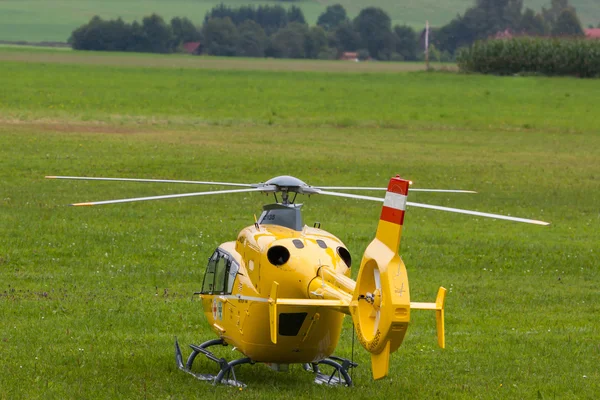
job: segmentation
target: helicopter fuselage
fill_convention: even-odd
[[[343,299],[350,300],[356,283],[349,278],[351,261],[350,254],[341,240],[326,231],[306,226],[300,231],[277,225],[256,224],[243,229],[235,241],[221,244],[209,259],[200,296],[205,316],[215,333],[246,356],[257,362],[290,364],[315,362],[330,356],[336,347],[341,332],[344,312],[330,307],[318,307],[307,305],[279,306],[277,344],[271,340],[269,326],[269,297],[273,282],[279,282],[279,298],[310,299]]]

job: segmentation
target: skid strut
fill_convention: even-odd
[[[304,369],[315,373],[315,383],[319,384],[323,384],[331,386],[337,386],[341,385],[349,387],[353,385],[352,380],[348,372],[350,368],[358,367],[358,364],[347,359],[335,356],[331,356],[315,363],[304,364]],[[327,374],[320,371],[319,365],[326,365],[332,367],[334,371],[330,374]]]
[[[245,384],[237,380],[235,372],[235,367],[243,364],[254,364],[254,361],[247,357],[234,360],[229,362],[223,358],[219,358],[208,349],[213,346],[227,346],[223,339],[215,339],[207,341],[199,345],[190,345],[192,352],[189,356],[186,363],[184,365],[182,353],[176,337],[175,339],[175,355],[177,366],[179,369],[189,374],[202,381],[209,381],[215,384],[222,383],[228,385],[240,387],[245,387]],[[333,386],[353,386],[352,380],[347,371],[359,365],[347,359],[335,356],[331,356],[317,362],[302,364],[305,370],[315,373],[315,383]],[[219,366],[220,370],[216,375],[208,374],[196,373],[192,371],[192,365],[194,361],[199,354],[203,354],[210,360],[214,362]],[[322,372],[319,368],[319,365],[325,365],[334,369],[331,374]]]
[[[199,345],[190,345],[192,352],[184,366],[183,357],[176,337],[175,339],[175,355],[177,366],[179,369],[195,377],[200,380],[207,381],[212,381],[214,385],[221,383],[233,386],[243,387],[246,385],[236,379],[234,367],[243,364],[254,364],[250,358],[241,358],[229,362],[225,359],[216,357],[208,348],[215,345],[228,346],[222,339],[216,339],[210,340]],[[195,359],[198,354],[204,354],[210,360],[214,362],[219,366],[220,370],[217,375],[196,373],[191,370],[192,365]]]

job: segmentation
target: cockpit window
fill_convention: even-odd
[[[233,260],[230,255],[222,251],[216,250],[209,260],[205,274],[201,293],[206,294],[231,294],[233,287],[239,268],[238,263]]]
[[[228,259],[225,257],[220,257],[217,261],[215,268],[214,283],[214,292],[219,293],[224,292],[227,275],[227,269]]]
[[[296,248],[300,249],[304,248],[304,245],[302,241],[298,239],[293,239],[292,242]]]
[[[327,244],[322,240],[321,239],[317,239],[316,241],[319,246],[320,247],[324,249],[328,248],[327,247]]]
[[[209,259],[208,264],[206,268],[204,279],[202,287],[202,293],[213,293],[214,281],[215,269],[219,256],[218,258],[219,253],[216,251]]]
[[[238,263],[233,260],[231,262],[228,270],[227,285],[226,284],[228,294],[232,293],[234,283],[238,273],[239,267]]]

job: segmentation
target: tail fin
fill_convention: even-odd
[[[407,199],[408,189],[410,182],[397,176],[390,179],[375,238],[366,249],[362,259],[350,310],[361,344],[371,353],[373,378],[379,380],[388,374],[390,353],[394,352],[403,341],[410,319],[410,301],[408,279],[405,267],[398,253]]]
[[[376,238],[382,242],[393,251],[397,252],[400,242],[401,237],[408,192],[410,181],[402,179],[398,176],[390,179],[383,206],[376,234]]]

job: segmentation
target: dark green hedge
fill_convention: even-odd
[[[461,49],[457,56],[457,62],[461,71],[488,74],[504,75],[525,74],[534,74],[556,76],[600,77],[600,40],[594,40],[563,38],[518,37],[509,39],[494,39],[475,42],[471,47]]]

